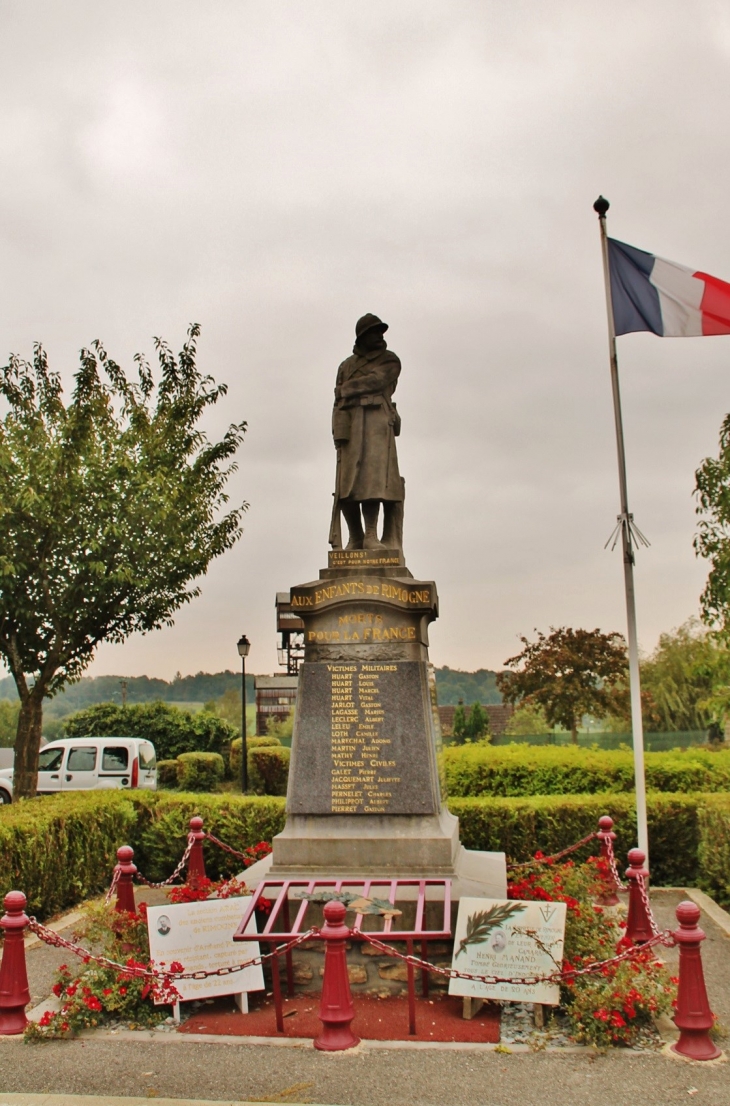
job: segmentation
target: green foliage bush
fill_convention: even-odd
[[[182,789],[193,791],[209,792],[215,790],[224,778],[225,772],[225,764],[222,756],[216,753],[188,752],[180,755],[176,760],[177,772],[177,782]]]
[[[291,750],[284,747],[258,747],[251,750],[249,754],[249,788],[255,794],[277,796],[286,796]]]
[[[164,879],[173,871],[181,856],[185,846],[190,818],[198,814],[204,821],[204,829],[239,851],[262,841],[269,841],[285,827],[285,804],[283,798],[247,796],[227,794],[154,793],[134,792],[138,818],[135,838],[130,842],[135,849],[135,861],[145,876],[153,880]],[[207,842],[204,847],[206,873],[212,879],[228,877],[241,871],[242,861]]]
[[[263,840],[269,841],[285,827],[285,802],[282,797],[176,792],[148,792],[139,790],[43,796],[0,808],[0,896],[15,888],[27,894],[30,912],[46,918],[108,888],[119,845],[129,844],[135,849],[135,862],[146,877],[158,881],[171,874],[184,851],[190,818],[198,813],[204,820],[205,829],[240,851]],[[450,799],[449,808],[460,820],[461,839],[467,848],[506,851],[509,862],[527,861],[539,847],[546,855],[561,850],[597,828],[598,817],[607,812],[613,818],[617,835],[616,850],[620,871],[626,868],[626,853],[635,843],[635,813],[632,795],[624,794]],[[723,794],[676,794],[649,792],[648,809],[652,879],[657,885],[700,886],[724,905],[730,905],[730,796]],[[214,880],[240,872],[241,861],[207,842],[204,847],[207,873]],[[597,842],[591,842],[576,855],[579,860],[597,851]]]
[[[599,816],[608,814],[613,818],[616,835],[615,849],[620,868],[626,869],[625,858],[629,849],[636,845],[636,816],[633,796],[626,794],[582,795],[449,799],[449,809],[460,818],[462,844],[471,849],[505,851],[509,861],[518,862],[529,859],[538,848],[547,855],[561,850],[597,829]],[[699,806],[725,800],[725,796],[673,794],[650,792],[648,796],[648,816],[652,880],[659,884],[697,886],[701,883],[701,870],[698,858],[700,839]],[[578,858],[598,852],[598,842],[592,842],[584,847]]]
[[[158,787],[163,788],[172,788],[177,787],[178,781],[177,774],[178,764],[178,760],[163,760],[157,762],[157,779]]]
[[[65,793],[20,801],[4,807],[0,816],[0,899],[11,890],[22,890],[28,898],[27,912],[48,918],[109,887],[118,847],[134,839],[137,816],[129,792],[115,791]]]
[[[241,773],[241,756],[242,740],[239,736],[231,742],[229,758],[230,774],[234,780],[239,780]],[[251,749],[262,747],[281,746],[280,738],[270,735],[256,736],[247,737],[248,763],[249,775],[251,772]]]
[[[726,907],[730,907],[730,795],[714,795],[711,802],[703,802],[698,809],[698,869],[700,873],[699,885]]]
[[[113,703],[98,704],[69,716],[64,723],[64,732],[69,737],[92,736],[131,736],[149,739],[154,745],[159,760],[175,759],[184,752],[220,752],[227,746],[239,731],[215,713],[203,711],[194,714],[160,702],[132,705],[125,708]]]
[[[568,747],[533,746],[516,744],[496,748],[485,743],[448,748],[443,752],[447,792],[450,797],[557,795],[632,791],[634,786],[633,756],[630,751],[610,751]],[[730,790],[730,751],[712,752],[697,747],[677,752],[645,753],[647,787],[658,791],[677,792],[694,791],[709,792]]]

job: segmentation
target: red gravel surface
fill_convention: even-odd
[[[418,999],[416,1005],[416,1036],[411,1036],[408,1031],[408,996],[393,996],[382,999],[374,995],[359,995],[354,997],[355,1017],[351,1028],[356,1035],[364,1039],[454,1042],[474,1042],[497,1043],[500,1038],[500,1006],[487,1003],[472,1020],[462,1019],[462,998],[436,995],[432,1000]],[[183,1033],[278,1037],[273,999],[262,994],[249,994],[250,1012],[243,1016],[229,997],[202,1005],[177,1031]],[[319,994],[302,994],[290,999],[284,999],[284,1036],[291,1038],[313,1038],[319,1034],[322,1027],[318,1017]]]

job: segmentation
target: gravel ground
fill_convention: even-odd
[[[617,1050],[601,1056],[589,1050],[503,1053],[441,1049],[365,1049],[332,1055],[321,1054],[310,1048],[191,1042],[177,1035],[159,1034],[157,1040],[98,1037],[30,1046],[12,1038],[0,1039],[0,1090],[7,1092],[35,1092],[266,1101],[328,1103],[338,1106],[391,1106],[395,1098],[407,1106],[453,1103],[457,1106],[534,1106],[671,1106],[691,1100],[695,1106],[727,1106],[730,1102],[730,1064],[689,1064],[657,1053]],[[711,1005],[723,1022],[730,1024],[730,940],[704,914],[701,923],[708,937],[703,946],[703,960]],[[28,953],[33,992],[42,998],[44,973],[61,961],[54,950],[36,949]],[[656,891],[653,897],[657,919],[662,926],[673,924],[674,910],[682,895]],[[669,949],[666,959],[673,964],[677,952]]]

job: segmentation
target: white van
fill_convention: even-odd
[[[88,737],[68,739],[47,744],[40,751],[37,789],[38,793],[78,790],[132,788],[156,790],[157,782],[156,753],[152,743],[144,739],[125,737]],[[12,769],[0,770],[0,804],[12,802]]]

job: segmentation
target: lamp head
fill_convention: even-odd
[[[241,657],[245,657],[249,654],[250,646],[250,642],[246,635],[242,635],[237,643],[238,652]]]

